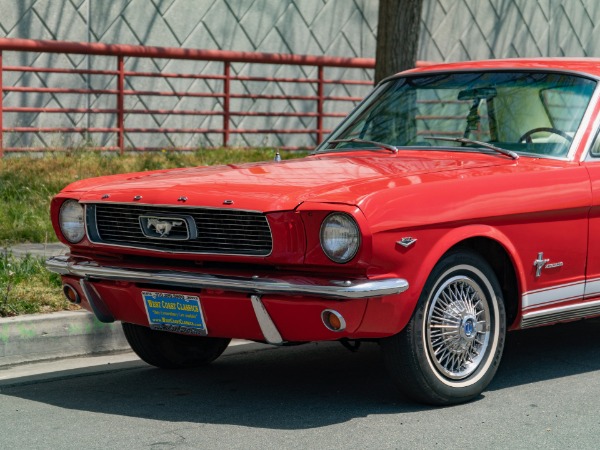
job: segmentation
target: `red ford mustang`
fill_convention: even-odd
[[[66,297],[91,311],[103,322],[121,321],[130,346],[147,363],[166,368],[193,367],[211,362],[223,352],[232,337],[280,345],[321,340],[339,340],[349,346],[364,340],[378,340],[394,384],[415,400],[435,404],[452,404],[472,400],[486,388],[499,366],[507,331],[600,315],[600,88],[600,60],[535,59],[473,62],[434,66],[405,72],[383,81],[310,156],[303,159],[235,166],[191,168],[102,177],[77,182],[65,188],[52,202],[52,220],[59,239],[70,246],[70,256],[50,258],[47,268],[62,275]]]

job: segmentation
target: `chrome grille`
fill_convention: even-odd
[[[206,208],[162,207],[141,205],[107,204],[86,204],[86,218],[89,238],[92,242],[169,252],[263,256],[270,255],[272,248],[272,238],[270,228],[264,214],[257,212]],[[194,228],[191,239],[182,240],[176,229],[165,239],[150,238],[143,233],[140,224],[140,216],[153,216],[173,218],[185,217]]]

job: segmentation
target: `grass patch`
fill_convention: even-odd
[[[27,256],[23,258],[17,258],[5,250],[1,255],[0,262],[0,317],[5,317],[25,314],[42,313],[73,309],[79,308],[71,304],[62,296],[60,276],[45,270],[44,259]]]
[[[81,151],[63,154],[51,153],[38,157],[7,157],[0,160],[0,268],[0,317],[74,309],[79,307],[70,304],[62,295],[60,276],[45,270],[43,259],[31,257],[17,258],[5,248],[11,245],[24,242],[43,243],[57,240],[51,225],[49,214],[50,199],[64,187],[74,181],[97,176],[171,168],[251,162],[273,160],[275,149],[200,149],[196,152],[179,152],[165,151],[154,153],[120,155]],[[307,152],[282,153],[283,159],[303,156]]]
[[[49,217],[49,206],[51,198],[64,187],[74,181],[97,176],[171,168],[273,160],[275,149],[201,149],[195,152],[181,152],[165,151],[153,153],[133,154],[104,154],[82,151],[64,154],[50,153],[38,158],[24,157],[15,157],[0,159],[0,243],[7,245],[25,242],[41,243],[57,241]],[[302,156],[307,153],[299,152],[285,152],[281,157],[288,158]]]

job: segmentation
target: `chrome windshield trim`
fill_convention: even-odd
[[[600,98],[600,85],[598,82],[594,91],[591,97],[586,110],[575,135],[568,154],[567,155],[567,161],[573,161],[576,155],[578,149],[585,134],[587,129],[592,121],[594,110]],[[594,138],[593,131],[588,138],[586,145],[580,156],[580,161],[582,161],[586,158]]]
[[[69,275],[81,278],[96,280],[127,281],[143,283],[167,285],[181,288],[193,288],[226,290],[260,295],[271,294],[318,297],[343,300],[377,297],[402,293],[408,289],[409,285],[405,279],[397,278],[389,278],[376,280],[328,281],[307,277],[301,278],[296,276],[292,281],[281,278],[237,277],[196,273],[180,271],[139,269],[104,266],[92,261],[76,261],[67,256],[55,256],[46,261],[47,270],[63,275]]]
[[[597,159],[597,155],[595,158],[591,153],[591,149],[597,135],[598,129],[600,125],[600,113],[592,123],[591,131],[587,139],[586,145],[583,151],[580,156],[580,162],[582,162]],[[600,100],[600,85],[599,83],[590,103],[593,107],[590,116],[592,115],[595,108]],[[586,127],[589,126],[589,119]],[[580,128],[584,129],[583,128],[583,122]]]

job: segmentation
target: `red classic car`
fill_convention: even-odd
[[[486,388],[499,366],[507,331],[600,315],[600,126],[600,59],[526,59],[457,63],[410,70],[385,80],[307,158],[223,167],[201,167],[111,176],[79,181],[67,187],[52,200],[52,221],[60,240],[70,246],[70,255],[48,260],[49,269],[62,275],[66,297],[93,312],[101,322],[121,321],[130,346],[146,363],[165,368],[193,367],[211,362],[223,352],[232,337],[281,345],[322,340],[338,340],[350,347],[363,340],[377,340],[394,383],[412,399],[433,404],[450,404],[472,400]]]

